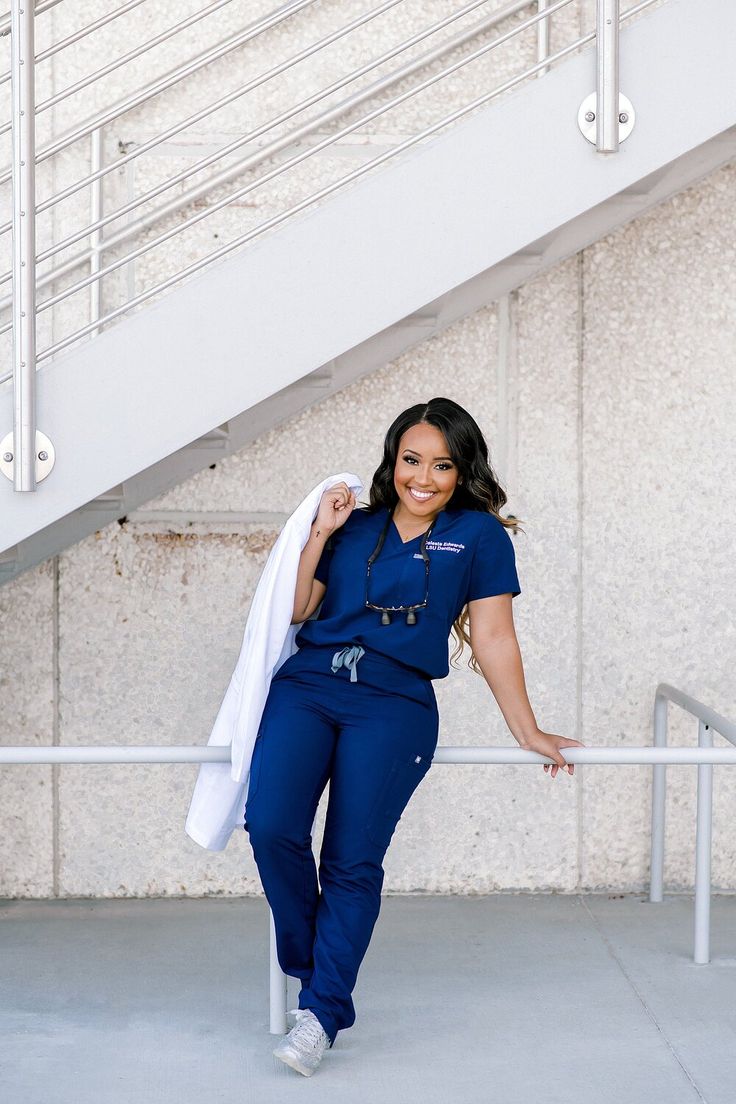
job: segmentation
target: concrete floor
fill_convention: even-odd
[[[431,1102],[541,1104],[733,1104],[736,1100],[736,896],[713,897],[711,963],[707,966],[692,965],[692,898],[671,896],[658,906],[641,896],[496,895],[476,897],[387,896],[355,989],[357,1023],[340,1035],[313,1078],[305,1079],[271,1057],[277,1037],[268,1033],[268,915],[264,899],[0,901],[0,1099],[5,1104],[191,1104],[258,1100],[258,1104],[315,1100],[355,1104]]]

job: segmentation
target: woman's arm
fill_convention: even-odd
[[[345,482],[341,481],[323,493],[308,539],[301,553],[295,590],[294,606],[291,624],[300,623],[310,617],[324,597],[327,586],[313,576],[327,540],[334,531],[344,525],[356,505],[356,496]]]
[[[327,587],[313,576],[325,545],[332,531],[326,528],[318,516],[312,524],[309,538],[302,551],[299,564],[295,593],[294,608],[291,623],[300,623],[308,619],[322,600]]]
[[[512,595],[508,593],[474,600],[468,603],[471,646],[485,679],[493,694],[511,732],[522,748],[538,752],[554,760],[551,773],[554,778],[560,766],[573,775],[575,765],[567,764],[558,748],[569,746],[584,746],[580,742],[540,730],[527,695],[522,659],[513,621]]]

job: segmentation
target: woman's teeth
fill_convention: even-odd
[[[437,492],[420,492],[416,491],[412,488],[408,488],[411,495],[416,499],[421,501],[425,501],[433,496]]]

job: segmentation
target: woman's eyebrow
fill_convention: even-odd
[[[446,460],[451,461],[451,457],[447,456],[441,456],[433,458],[436,460]],[[402,451],[412,453],[417,456],[421,456],[421,454],[413,450],[407,448]]]

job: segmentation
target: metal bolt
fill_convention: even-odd
[[[41,461],[46,461],[48,458],[48,452],[44,450],[41,450],[38,454],[38,459]]]
[[[628,114],[625,112],[621,112],[619,115],[619,122],[623,124],[625,124],[628,120]]]
[[[595,120],[595,114],[592,110],[585,113],[585,120],[590,123]]]
[[[7,452],[3,454],[3,458],[4,462],[8,463],[12,462],[13,458],[13,453],[11,452]]]

